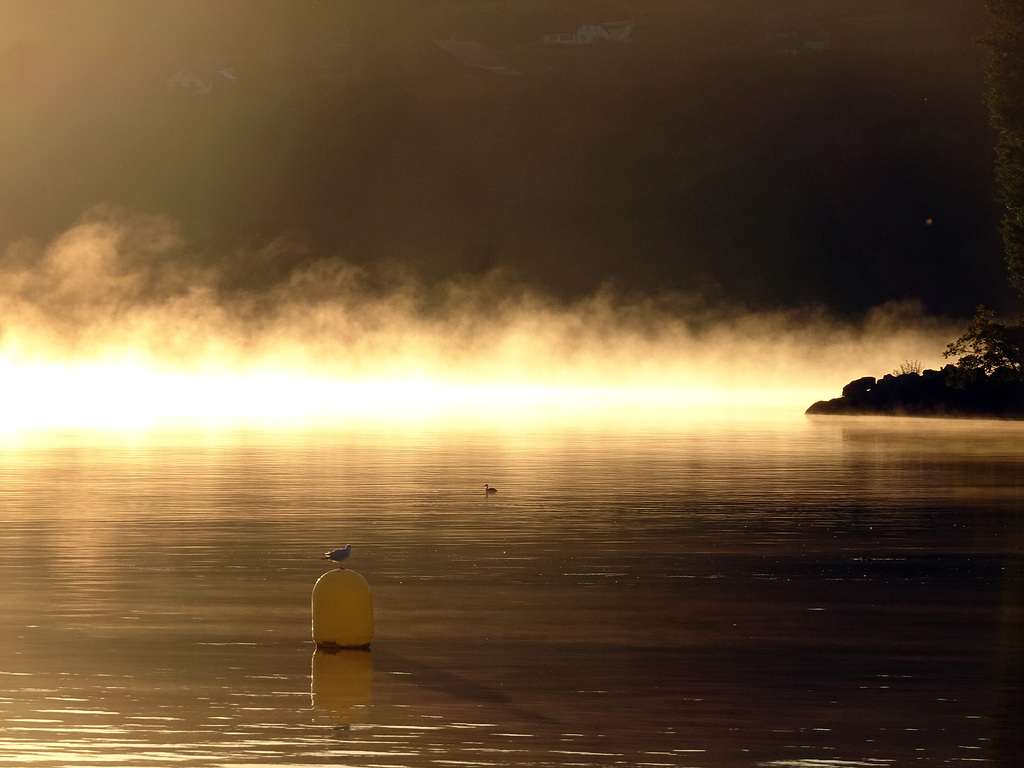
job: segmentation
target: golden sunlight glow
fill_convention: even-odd
[[[75,427],[129,429],[168,425],[291,425],[374,420],[401,424],[482,419],[511,426],[547,420],[645,420],[650,425],[674,412],[688,418],[775,409],[801,414],[812,402],[837,396],[845,382],[864,375],[882,376],[909,359],[934,367],[952,331],[911,304],[879,307],[857,323],[839,322],[816,310],[752,312],[729,306],[711,307],[694,296],[624,298],[606,289],[567,305],[528,290],[510,291],[494,276],[458,280],[437,288],[401,281],[383,291],[362,284],[359,270],[341,262],[319,262],[258,293],[223,293],[210,271],[163,270],[163,258],[177,247],[174,226],[156,217],[137,219],[97,213],[44,247],[12,247],[0,272],[0,430]]]
[[[349,381],[268,371],[228,374],[170,372],[138,365],[72,365],[60,363],[14,364],[0,360],[3,400],[0,409],[0,430],[75,427],[123,430],[173,425],[220,426],[246,424],[273,426],[365,421],[414,424],[451,419],[484,419],[496,424],[513,425],[565,419],[612,420],[673,412],[699,415],[731,409],[803,409],[811,392],[698,387],[506,384],[462,383],[438,379]]]

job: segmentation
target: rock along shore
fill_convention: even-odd
[[[956,370],[952,364],[938,370],[926,370],[919,374],[886,375],[880,379],[868,376],[852,381],[843,388],[841,397],[814,403],[804,412],[809,415],[879,415],[902,416],[1015,419],[1024,419],[1024,383],[984,377],[961,389],[950,386],[947,382],[949,375]]]

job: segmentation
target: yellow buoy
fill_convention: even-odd
[[[357,572],[347,569],[336,569],[323,574],[314,585],[312,593],[312,634],[317,647],[330,649],[347,648],[364,648],[369,646],[373,637],[373,618],[372,597],[368,583]]]

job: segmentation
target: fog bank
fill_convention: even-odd
[[[400,270],[371,272],[336,258],[321,258],[295,269],[286,279],[260,290],[224,290],[221,273],[191,250],[173,221],[99,208],[49,244],[21,241],[6,247],[0,267],[0,356],[7,365],[53,363],[76,366],[128,364],[175,374],[238,375],[269,373],[345,382],[445,382],[462,384],[594,387],[815,391],[822,398],[835,396],[846,381],[862,375],[884,375],[906,360],[919,360],[926,367],[942,366],[941,351],[958,332],[957,325],[927,315],[914,303],[892,303],[872,309],[854,322],[839,322],[822,308],[748,311],[737,305],[707,302],[697,291],[648,295],[622,292],[609,285],[575,302],[563,302],[516,282],[500,270],[428,283]],[[266,251],[236,255],[251,264],[300,246],[284,238],[268,243]]]

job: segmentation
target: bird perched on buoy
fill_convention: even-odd
[[[497,489],[493,487],[491,487],[487,484],[485,484],[485,493],[488,494],[492,494],[497,493]]]
[[[344,569],[344,566],[340,564],[351,556],[351,544],[349,544],[344,547],[325,553],[324,559],[339,563],[339,569]]]

